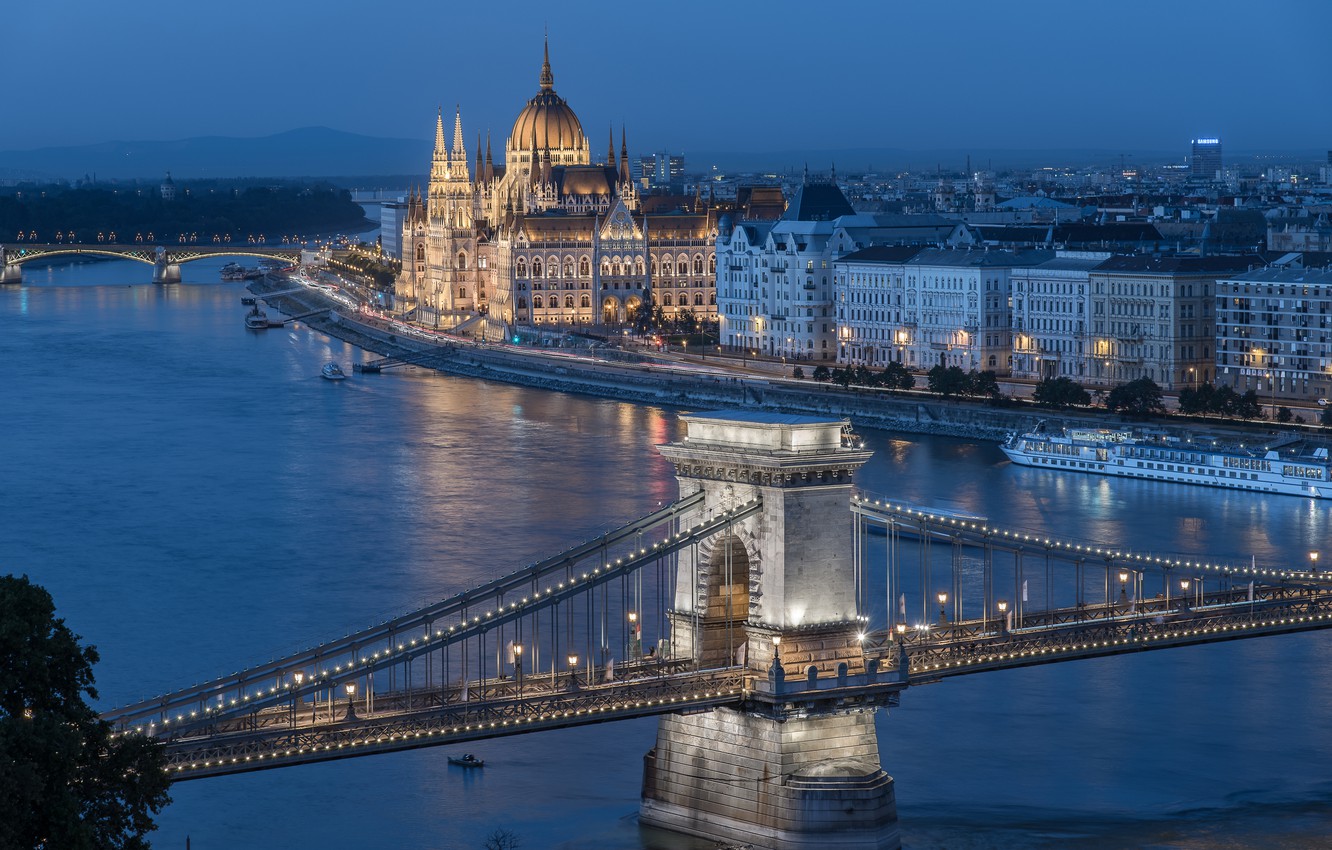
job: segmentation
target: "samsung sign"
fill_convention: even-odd
[[[1194,140],[1194,144],[1203,144],[1207,145],[1220,144],[1219,139],[1213,138],[1206,138],[1204,139],[1198,139]]]

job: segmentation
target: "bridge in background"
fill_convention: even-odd
[[[152,283],[171,283],[180,281],[180,265],[197,260],[225,256],[240,256],[281,259],[291,266],[300,263],[300,246],[267,247],[260,245],[184,245],[170,248],[158,245],[97,243],[93,244],[34,244],[0,246],[0,283],[22,283],[22,264],[38,260],[67,255],[88,255],[130,260],[153,266]]]
[[[974,673],[1332,627],[1332,580],[1297,565],[1278,567],[1186,560],[993,525],[982,518],[906,505],[853,490],[848,476],[869,454],[829,442],[800,448],[796,436],[842,423],[738,412],[721,419],[686,414],[691,438],[661,450],[676,463],[681,499],[618,529],[444,601],[260,666],[105,713],[121,734],[149,734],[164,741],[173,778],[184,780],[656,715],[664,719],[645,774],[644,820],[719,838],[802,848],[848,812],[872,846],[895,846],[896,821],[890,781],[879,767],[874,727],[864,725],[878,707],[896,705],[911,686]],[[755,753],[717,754],[717,722],[755,728],[755,748],[776,734],[801,731],[779,766],[755,767]],[[814,817],[799,794],[830,791],[816,765],[862,763],[865,771],[837,786],[839,808]],[[806,586],[789,565],[806,543],[823,564],[823,574]],[[734,424],[786,434],[778,449],[728,437]],[[714,811],[691,799],[710,781],[721,795],[758,794]],[[839,739],[826,724],[870,738],[844,750],[812,749],[812,739]],[[736,821],[734,810],[761,803],[757,821]],[[727,778],[752,774],[759,791],[747,791]]]

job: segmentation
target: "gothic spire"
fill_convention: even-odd
[[[541,91],[553,91],[553,77],[549,60],[548,39],[548,34],[545,39],[543,64],[539,80]]]
[[[466,165],[466,155],[461,121],[460,106],[456,107],[454,131],[453,132],[453,145],[451,158],[464,166]]]
[[[442,122],[442,107],[440,107],[437,113],[437,123],[435,139],[434,155],[433,157],[436,162],[447,161],[447,151],[448,151],[445,140],[444,129]]]
[[[494,176],[491,146],[491,140],[490,131],[488,130],[486,136],[485,163],[485,178],[487,182],[492,181]]]
[[[619,179],[622,184],[628,184],[631,180],[627,149],[627,138],[624,125],[622,123],[622,132],[620,158]]]
[[[608,128],[608,154],[607,165],[612,168],[616,168],[616,160],[613,133],[613,125]]]
[[[478,130],[478,142],[476,148],[475,179],[478,185],[482,182],[484,174],[483,165],[483,160],[481,142],[481,135]]]

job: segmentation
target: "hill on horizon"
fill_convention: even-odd
[[[159,180],[169,171],[176,180],[219,178],[285,178],[368,177],[418,174],[424,180],[429,170],[432,140],[374,137],[322,127],[306,127],[259,137],[205,136],[172,141],[113,141],[98,144],[0,152],[0,181],[78,180],[91,175],[100,180]],[[1117,167],[1125,156],[1127,165],[1148,165],[1184,161],[1185,151],[1078,149],[1056,150],[975,148],[916,150],[889,147],[772,151],[685,150],[686,170],[695,174],[711,171],[797,173],[807,165],[813,173],[825,173],[835,165],[841,174],[900,171],[960,173],[969,159],[973,169],[1007,170],[1044,167]],[[1286,151],[1278,155],[1292,161],[1321,159],[1322,151]],[[1236,151],[1227,155],[1232,160],[1250,158],[1253,152]]]

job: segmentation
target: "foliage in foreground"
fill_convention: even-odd
[[[170,801],[164,754],[158,743],[140,736],[113,738],[111,728],[84,700],[97,698],[92,670],[99,657],[94,647],[80,647],[79,640],[56,614],[51,594],[25,577],[0,576],[0,699],[0,796],[5,814],[0,820],[0,847],[75,850],[138,850],[149,846],[144,836],[155,828],[152,817]]]

